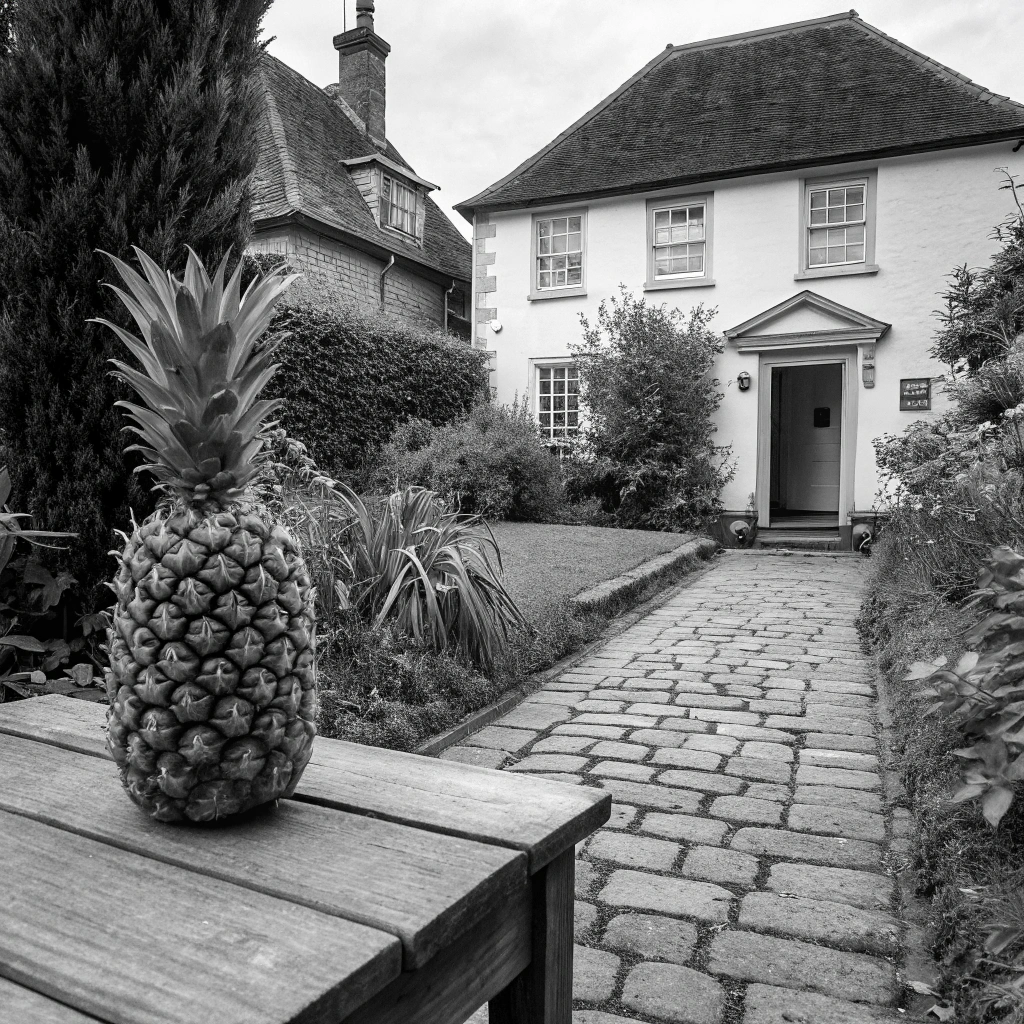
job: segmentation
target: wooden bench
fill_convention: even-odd
[[[460,1024],[488,1000],[491,1024],[569,1024],[571,1018],[574,846],[610,817],[610,796],[602,791],[320,738],[295,796],[237,821],[206,828],[155,823],[130,802],[105,751],[103,706],[53,695],[0,706],[0,1021],[55,1024],[174,1022],[178,1024],[282,1024],[286,1022]]]

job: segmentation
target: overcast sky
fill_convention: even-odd
[[[837,13],[841,0],[721,0],[707,5],[690,0],[377,0],[375,29],[393,47],[387,63],[387,137],[421,176],[441,186],[433,196],[468,237],[468,224],[450,208],[505,175],[637,71],[669,43],[676,44]],[[1017,0],[858,0],[857,9],[862,19],[996,92],[1024,102],[1024,70],[1020,42],[1024,37],[1024,4]],[[355,24],[355,0],[276,0],[265,23],[271,52],[320,86],[337,80],[338,63],[331,37],[343,30],[343,12],[351,29]]]

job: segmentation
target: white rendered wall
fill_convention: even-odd
[[[706,183],[679,191],[714,192],[713,287],[648,291],[648,302],[689,310],[699,302],[718,309],[712,328],[722,332],[806,289],[893,326],[876,347],[876,387],[867,390],[857,379],[858,422],[852,508],[864,511],[872,506],[877,488],[872,440],[884,433],[898,433],[920,413],[899,412],[899,378],[937,376],[945,369],[928,355],[937,324],[933,315],[950,272],[956,265],[983,266],[998,247],[990,233],[1015,211],[1002,169],[1024,176],[1024,151],[1012,154],[1010,143],[835,167]],[[581,338],[580,313],[595,321],[599,303],[617,293],[622,282],[636,295],[642,294],[646,275],[646,195],[587,202],[586,296],[529,301],[532,210],[490,213],[496,234],[486,241],[497,289],[473,304],[493,307],[503,330],[488,334],[488,347],[495,351],[492,382],[502,403],[527,393],[533,401],[529,360],[568,355],[568,346]],[[799,265],[801,179],[877,168],[875,274],[794,281]],[[728,345],[717,366],[725,395],[718,417],[718,442],[732,445],[737,474],[722,496],[727,509],[742,510],[755,486],[758,355],[738,353]],[[740,394],[734,380],[745,369],[754,378],[750,391]],[[934,394],[932,416],[944,409],[942,394]]]

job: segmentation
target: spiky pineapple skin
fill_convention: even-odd
[[[181,508],[169,514],[159,512],[138,527],[125,545],[114,586],[117,597],[108,638],[109,659],[107,744],[131,799],[161,821],[208,821],[239,813],[293,792],[311,755],[316,711],[314,593],[297,544],[283,528],[252,512],[203,512]]]

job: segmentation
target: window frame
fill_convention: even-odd
[[[532,377],[531,389],[533,422],[541,433],[545,443],[552,445],[563,445],[571,443],[574,438],[578,436],[582,427],[582,409],[579,399],[579,369],[577,364],[570,356],[530,359],[530,370]],[[540,394],[541,377],[542,371],[554,371],[558,369],[572,369],[576,371],[577,423],[572,432],[556,436],[551,433],[555,428],[553,423],[554,410],[549,410],[553,420],[550,428],[546,431],[541,424]],[[563,430],[570,431],[567,425]],[[571,410],[565,409],[566,414]],[[565,394],[568,396],[568,387]]]
[[[646,205],[646,272],[645,291],[714,286],[713,269],[714,203],[714,193],[705,191],[693,193],[678,193],[648,199]],[[704,205],[704,269],[702,273],[657,277],[655,262],[655,214],[660,211],[685,206],[690,207]]]
[[[588,229],[587,207],[547,211],[532,214],[530,226],[531,233],[530,250],[530,275],[528,299],[532,301],[554,299],[575,296],[583,296],[587,295]],[[538,286],[539,266],[538,226],[541,222],[577,216],[581,217],[581,283],[577,285],[568,285],[560,287],[547,287],[542,289]]]
[[[875,263],[875,234],[877,170],[868,170],[842,175],[800,179],[800,210],[799,221],[800,239],[798,271],[793,280],[802,280],[826,277],[871,274],[877,273],[880,269]],[[864,261],[838,264],[810,265],[810,230],[830,225],[810,225],[810,205],[812,192],[848,187],[861,187],[865,188],[864,217]],[[842,226],[848,226],[845,221]]]
[[[421,238],[420,207],[418,192],[415,188],[395,175],[382,172],[380,178],[380,190],[378,202],[380,214],[379,220],[381,227],[395,232],[405,238],[417,241]],[[391,223],[390,214],[385,218],[385,210],[390,211],[397,208],[410,215],[413,230],[410,232]],[[407,208],[400,206],[392,201],[396,187],[403,189],[410,195],[411,207]],[[385,200],[385,182],[390,182],[391,196]]]

